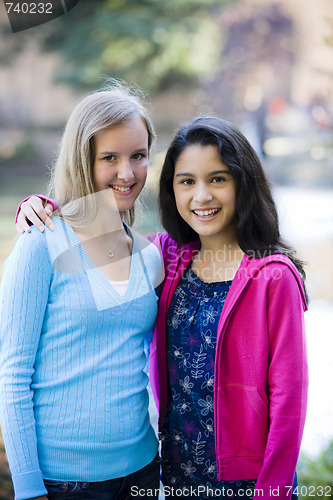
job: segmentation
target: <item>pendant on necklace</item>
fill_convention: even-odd
[[[110,248],[107,252],[107,255],[111,258],[115,257],[114,256],[114,254],[112,250]]]

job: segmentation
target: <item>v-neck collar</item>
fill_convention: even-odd
[[[122,302],[128,301],[136,287],[137,277],[138,273],[134,272],[134,263],[137,252],[137,243],[133,233],[127,224],[123,223],[124,228],[126,232],[132,239],[132,248],[130,256],[130,270],[127,289],[124,295],[119,294],[115,287],[112,286],[109,280],[101,270],[96,265],[86,251],[71,226],[64,221],[68,233],[69,239],[72,245],[77,247],[83,263],[83,268],[87,275],[93,276],[103,284],[117,301]]]

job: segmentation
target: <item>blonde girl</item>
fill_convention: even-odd
[[[154,136],[154,130],[148,113],[138,96],[122,85],[113,85],[88,96],[78,103],[68,121],[52,176],[51,191],[58,202],[58,216],[53,218],[54,230],[39,231],[35,227],[21,237],[5,264],[0,297],[0,334],[1,344],[0,369],[1,425],[17,500],[34,498],[40,500],[59,498],[105,500],[130,498],[133,487],[146,490],[150,488],[156,498],[159,479],[158,441],[149,420],[146,365],[144,341],[151,338],[157,310],[157,296],[154,290],[160,277],[161,261],[157,249],[131,231],[129,224],[133,221],[135,200],[143,188],[146,179],[149,153]]]

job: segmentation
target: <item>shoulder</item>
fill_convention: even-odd
[[[144,257],[145,261],[148,260],[149,265],[155,265],[162,266],[162,261],[161,254],[157,245],[152,241],[141,235],[137,233],[133,233],[136,248],[141,251]]]
[[[45,233],[40,232],[34,225],[29,233],[24,233],[18,237],[17,241],[13,250],[6,262],[7,263],[14,259],[25,257],[41,255],[45,254],[47,251],[47,245]]]
[[[195,240],[191,242],[186,244],[180,245],[166,232],[160,232],[153,235],[148,235],[149,240],[156,246],[160,249],[162,255],[164,260],[176,257],[177,259],[189,251],[196,251],[200,246],[199,240]]]
[[[32,227],[31,232],[22,234],[18,239],[13,250],[4,263],[3,270],[3,282],[7,282],[17,278],[17,276],[24,276],[26,281],[33,280],[38,276],[48,276],[52,274],[52,265],[49,256],[47,243],[45,234],[40,232],[37,228]]]
[[[9,264],[18,260],[21,262],[28,264],[29,261],[38,261],[38,258],[42,259],[45,265],[54,261],[57,256],[70,248],[72,244],[72,236],[73,232],[68,224],[58,217],[53,216],[52,220],[55,227],[53,231],[45,228],[44,232],[40,232],[35,226],[31,226],[31,232],[22,234],[19,238],[13,251],[5,263]]]
[[[298,270],[291,260],[286,255],[277,254],[258,259],[252,259],[246,256],[244,265],[245,271],[252,281],[268,289],[269,298],[273,295],[276,290],[285,294],[287,298],[291,294],[300,295],[305,309],[306,309],[306,301],[302,279]]]
[[[152,284],[153,288],[155,288],[160,285],[164,278],[162,257],[159,248],[155,244],[145,237],[133,231],[132,232],[134,243],[134,250],[137,255],[141,256],[141,264],[143,263],[145,268],[147,269],[148,275]],[[139,262],[136,258],[137,264]]]
[[[77,245],[77,239],[73,230],[69,224],[68,224],[61,218],[54,216],[52,220],[54,224],[53,232],[46,228],[45,233],[48,247],[51,255],[57,255],[67,250],[73,246]]]
[[[145,255],[160,256],[160,253],[157,245],[155,239],[156,235],[150,234],[148,236],[144,236],[141,234],[131,229],[131,234],[133,238],[134,243],[136,250],[140,250],[140,251],[145,253]]]
[[[268,277],[274,279],[279,279],[286,273],[294,276],[294,279],[299,280],[301,279],[300,275],[296,267],[290,259],[286,255],[278,254],[274,254],[261,258],[252,258],[246,255],[244,257],[242,264],[245,272],[252,278]]]
[[[153,234],[149,234],[147,237],[151,242],[163,252],[167,250],[165,249],[172,248],[178,248],[178,246],[176,242],[171,237],[167,232],[160,232]]]
[[[164,268],[168,268],[170,261],[177,257],[178,251],[178,247],[177,243],[173,240],[169,234],[165,232],[157,232],[159,233],[148,235],[148,238],[158,251],[161,257]]]

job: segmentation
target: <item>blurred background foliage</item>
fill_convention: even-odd
[[[38,35],[43,50],[58,52],[63,56],[63,66],[58,69],[55,80],[85,89],[95,87],[97,75],[109,75],[129,81],[140,82],[141,86],[150,91],[161,90],[176,82],[187,85],[201,77],[212,77],[218,67],[219,48],[221,44],[221,34],[215,21],[215,17],[229,0],[170,0],[166,2],[154,0],[82,0],[74,12],[62,17],[55,23],[49,23]],[[29,32],[15,38],[2,56],[2,61],[10,59],[22,49],[21,37],[29,37]]]
[[[299,493],[302,498],[310,500],[311,498],[316,497],[331,498],[333,495],[333,440],[328,445],[315,460],[302,453],[298,465],[299,489]]]

